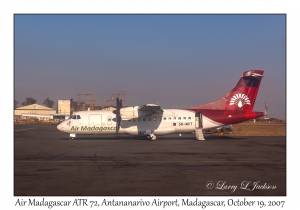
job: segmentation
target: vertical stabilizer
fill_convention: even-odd
[[[264,72],[263,70],[250,70],[245,72],[244,72],[237,84],[233,89],[218,100],[209,104],[201,105],[189,108],[189,110],[201,110],[205,109],[216,110],[231,110],[245,112],[252,112],[258,92],[260,85]]]

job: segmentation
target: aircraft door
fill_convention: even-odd
[[[198,129],[196,128],[201,128],[202,130],[203,126],[202,113],[200,112],[196,112],[195,115],[195,128]]]
[[[95,126],[96,127],[101,127],[102,125],[102,116],[98,114],[93,114],[89,115],[89,126],[91,127]]]

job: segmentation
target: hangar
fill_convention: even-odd
[[[53,109],[39,104],[33,104],[29,105],[17,108],[14,111],[14,115],[17,116],[21,116],[23,114],[32,114],[47,115],[56,114],[56,110]]]

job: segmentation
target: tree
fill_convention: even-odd
[[[77,103],[78,102],[74,101],[72,103],[73,110],[77,111]]]
[[[94,110],[101,110],[102,108],[102,106],[98,105],[100,106],[94,106]]]
[[[53,107],[55,102],[49,99],[49,97],[48,97],[44,100],[43,104],[50,108],[52,108]]]
[[[18,101],[14,100],[14,109],[16,109],[19,103]]]
[[[23,106],[32,105],[30,104],[35,104],[37,100],[33,98],[30,97],[26,97],[26,100],[23,102],[22,103]]]

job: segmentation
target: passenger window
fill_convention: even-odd
[[[141,118],[138,118],[138,121],[141,121]]]
[[[191,120],[191,117],[188,117],[188,120]]]
[[[183,117],[183,120],[186,120],[186,117]]]
[[[176,117],[172,118],[175,120],[176,120]]]
[[[168,120],[171,120],[171,117],[168,117]]]
[[[181,117],[178,117],[178,120],[181,120]]]
[[[158,119],[155,117],[153,117],[153,121],[156,121]]]
[[[161,121],[161,117],[158,117],[158,121]]]
[[[164,117],[163,120],[166,120],[166,117]]]
[[[77,115],[77,119],[81,119],[80,115]]]
[[[143,118],[143,121],[146,121],[146,118]]]
[[[151,117],[150,118],[149,116],[148,121],[151,121]]]

